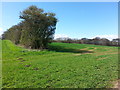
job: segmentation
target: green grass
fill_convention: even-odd
[[[0,90],[2,87],[2,41],[0,39]]]
[[[41,51],[29,50],[16,46],[11,42],[7,40],[3,40],[5,41],[2,41],[2,60],[3,58],[2,67],[2,77],[3,75],[2,82],[3,88],[99,88],[112,87],[111,81],[112,82],[118,79],[118,56],[117,52],[118,48],[116,47],[103,46],[95,45],[78,44],[58,43],[53,43],[49,44],[49,49],[47,50]]]

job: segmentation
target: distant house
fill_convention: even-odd
[[[111,43],[113,46],[117,46],[120,45],[120,38],[116,38],[118,39],[113,39],[111,42]]]

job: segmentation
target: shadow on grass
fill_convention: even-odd
[[[78,53],[93,53],[93,51],[85,50],[76,49],[61,47],[63,46],[49,46],[48,49],[50,51],[63,52]]]

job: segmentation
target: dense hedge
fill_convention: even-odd
[[[120,44],[120,39],[119,38],[115,39],[114,39],[111,41],[105,38],[95,37],[97,38],[89,39],[86,38],[78,39],[64,38],[58,38],[53,41],[53,42],[57,42],[70,43],[74,43],[87,44],[92,44],[99,45],[112,46],[119,46]]]

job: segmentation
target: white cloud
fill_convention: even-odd
[[[54,39],[59,38],[68,38],[70,36],[63,34],[55,34]]]
[[[91,38],[92,39],[96,37],[105,38],[106,38],[110,40],[118,38],[118,35],[97,35]],[[68,38],[69,36],[65,34],[55,34],[55,35],[54,39],[59,38]],[[71,38],[71,37],[70,36],[70,38]]]
[[[102,38],[106,38],[110,40],[118,38],[118,35],[97,35],[94,37],[92,38],[98,37]]]
[[[0,36],[3,34],[4,30],[0,27]]]

